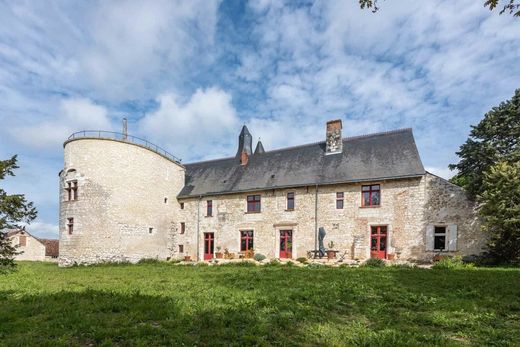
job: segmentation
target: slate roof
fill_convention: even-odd
[[[343,139],[343,153],[325,155],[325,141],[270,151],[250,156],[247,165],[242,166],[236,157],[185,164],[186,170],[185,186],[178,196],[179,198],[232,193],[288,187],[381,180],[423,176],[425,172],[410,128]]]

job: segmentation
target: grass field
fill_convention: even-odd
[[[53,263],[20,263],[18,272],[0,278],[0,345],[21,346],[120,345],[124,346],[185,345],[211,346],[220,345],[305,345],[309,346],[376,345],[520,345],[520,269],[488,269],[440,270],[385,268],[302,268],[283,266],[248,267],[244,266],[176,266],[171,264],[107,265],[87,267],[59,268]]]

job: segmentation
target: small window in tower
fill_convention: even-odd
[[[180,205],[180,209],[183,210],[184,208],[184,202],[181,202]]]
[[[73,201],[77,200],[78,196],[78,185],[77,181],[70,181],[66,183],[66,187],[65,189],[67,192],[67,201]]]
[[[184,251],[184,247],[181,243],[179,246],[178,244],[179,253],[183,253]]]
[[[153,227],[149,227],[148,230],[149,234],[152,234],[154,229]]]
[[[180,234],[184,234],[186,229],[186,227],[185,222],[181,222],[180,224],[181,224],[180,230]]]
[[[168,202],[168,198],[166,197],[164,197],[164,203],[167,204]]]
[[[74,218],[67,218],[67,230],[69,235],[72,234],[73,234],[74,224]]]

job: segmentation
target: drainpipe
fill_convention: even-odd
[[[317,251],[318,249],[318,186],[316,183],[315,188],[315,245],[314,250]],[[314,257],[316,257],[316,253],[314,253]]]
[[[200,261],[200,203],[202,196],[199,196],[199,198],[197,204],[197,246],[197,261]]]

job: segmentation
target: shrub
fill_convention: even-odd
[[[434,263],[432,267],[434,269],[460,269],[473,268],[475,264],[469,263],[467,264],[462,261],[462,257],[458,256],[452,257],[447,256],[443,256],[440,260]]]
[[[308,259],[304,257],[300,257],[295,260],[303,264],[307,264],[308,260]]]
[[[138,264],[155,264],[161,262],[156,258],[143,258],[138,261]]]
[[[277,259],[273,259],[268,263],[265,265],[269,266],[281,266],[281,262]]]
[[[386,262],[385,264],[384,260],[377,258],[370,258],[363,263],[362,266],[367,267],[371,267],[375,268],[380,267],[384,267],[386,266]]]
[[[259,262],[267,258],[266,257],[266,256],[260,253],[256,253],[254,256],[254,260],[259,261]]]

